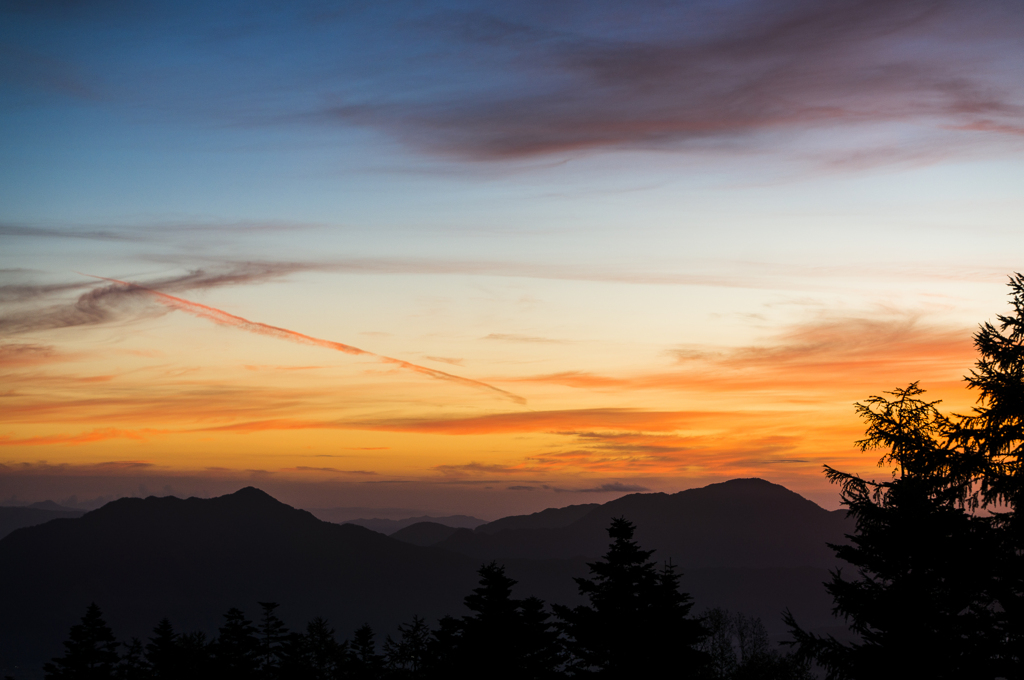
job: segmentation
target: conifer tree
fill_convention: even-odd
[[[977,404],[971,415],[961,418],[953,436],[979,464],[983,506],[992,514],[992,528],[999,546],[991,560],[991,582],[993,598],[999,603],[996,623],[990,635],[1004,643],[998,655],[998,674],[1007,678],[1024,678],[1024,275],[1017,273],[1010,280],[1012,314],[997,316],[997,324],[983,323],[973,339],[980,356],[974,369],[966,378],[968,387],[977,393]]]
[[[289,639],[289,633],[283,621],[275,615],[275,611],[279,604],[274,602],[259,602],[262,612],[258,631],[259,641],[259,667],[261,675],[268,679],[278,678],[284,644]]]
[[[90,603],[80,623],[71,627],[68,640],[64,642],[65,654],[44,665],[45,678],[56,680],[109,680],[113,677],[119,658],[117,652],[118,643],[115,638],[112,631],[103,619],[101,611],[95,603]]]
[[[857,526],[847,545],[832,545],[837,555],[856,569],[855,578],[847,579],[842,570],[835,570],[826,588],[833,598],[835,613],[844,617],[861,642],[846,644],[809,634],[787,612],[786,619],[799,652],[823,665],[830,678],[874,679],[919,677],[940,678],[994,677],[992,662],[999,646],[993,638],[994,612],[986,571],[993,551],[990,518],[968,513],[972,484],[970,459],[950,440],[951,424],[932,403],[920,398],[924,391],[915,384],[870,399],[856,408],[868,425],[866,438],[858,443],[864,451],[879,448],[886,450],[879,464],[893,466],[893,479],[877,482],[825,467],[829,479],[841,486],[841,499]]]
[[[178,638],[169,619],[163,618],[153,630],[153,636],[146,646],[145,653],[146,659],[151,669],[152,677],[159,680],[174,679],[180,677],[181,671],[179,667],[180,651],[178,644]]]
[[[512,589],[517,582],[505,575],[505,568],[493,561],[481,566],[479,586],[463,601],[473,614],[461,620],[461,650],[462,672],[467,677],[475,677],[484,672],[495,678],[540,678],[550,676],[562,662],[562,655],[557,633],[550,624],[543,602],[535,598],[519,600],[512,597]]]
[[[575,674],[596,673],[602,677],[617,678],[649,677],[667,670],[677,677],[695,677],[708,662],[707,656],[695,648],[705,634],[702,625],[688,616],[692,605],[689,596],[678,591],[678,576],[669,564],[661,572],[650,558],[654,551],[644,550],[633,540],[634,524],[621,517],[613,520],[608,530],[612,543],[602,561],[588,564],[593,578],[575,578],[579,590],[591,603],[571,609],[563,606],[555,606],[555,613],[562,620],[572,658],[571,668]]]
[[[365,624],[355,631],[349,654],[349,665],[351,677],[361,680],[374,680],[383,676],[384,658],[376,652],[375,634],[370,624]]]
[[[138,638],[133,638],[130,642],[124,643],[125,651],[122,655],[115,670],[115,679],[120,680],[148,680],[154,676],[144,657],[143,645]]]
[[[211,645],[202,631],[197,631],[180,635],[178,642],[179,663],[180,677],[189,680],[201,680],[208,677],[214,677],[211,653]]]
[[[398,626],[399,638],[396,642],[388,635],[384,645],[384,653],[390,673],[395,677],[420,677],[428,663],[430,630],[424,619],[418,616],[414,616],[410,624]]]
[[[225,621],[219,630],[217,639],[213,644],[214,665],[218,676],[227,680],[249,680],[255,676],[259,663],[259,641],[256,635],[256,630],[251,621],[247,619],[242,611],[236,608],[232,608],[224,615]]]
[[[331,680],[340,677],[345,667],[345,656],[348,650],[344,643],[339,644],[336,639],[335,632],[326,619],[320,617],[316,617],[308,623],[304,634],[292,636],[285,645],[280,674],[284,678],[300,678],[304,680]]]

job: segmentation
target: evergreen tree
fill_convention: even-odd
[[[520,601],[520,614],[521,620],[519,636],[520,642],[518,646],[520,677],[537,679],[557,677],[566,660],[566,655],[559,631],[551,622],[551,615],[547,612],[543,601],[535,597],[530,597]]]
[[[855,521],[856,531],[848,544],[831,546],[839,557],[855,567],[857,579],[849,580],[837,569],[826,587],[833,598],[835,614],[843,616],[861,641],[850,645],[804,632],[788,612],[785,617],[801,656],[815,659],[827,670],[829,678],[949,678],[994,677],[992,660],[998,649],[992,636],[994,615],[986,571],[993,550],[989,518],[968,513],[972,484],[970,457],[955,447],[948,435],[952,424],[929,402],[918,398],[924,393],[915,383],[857,405],[857,410],[868,423],[866,439],[858,442],[863,451],[882,447],[886,452],[878,464],[894,466],[892,481],[871,481],[826,467],[828,478],[841,486],[841,501]]]
[[[117,652],[118,643],[103,618],[100,609],[95,603],[90,603],[80,623],[71,627],[68,640],[64,642],[65,654],[44,665],[45,678],[56,680],[108,680],[114,677],[114,672],[119,660]]]
[[[308,680],[330,680],[341,677],[345,666],[346,645],[337,643],[334,630],[324,618],[316,617],[309,622],[303,634],[291,636],[284,646],[281,669],[281,678]]]
[[[462,666],[460,657],[463,647],[462,630],[462,622],[451,615],[446,615],[439,620],[438,627],[434,630],[428,643],[428,652],[426,668],[426,676],[431,677],[454,677],[454,671]]]
[[[504,567],[494,562],[482,565],[478,572],[480,576],[479,586],[464,600],[466,606],[473,614],[465,617],[459,622],[458,647],[456,656],[458,663],[448,672],[454,672],[457,677],[479,677],[482,673],[494,678],[508,678],[525,679],[550,677],[562,662],[562,652],[557,633],[550,624],[543,602],[535,598],[520,600],[511,597],[516,581],[506,576]]]
[[[384,645],[384,653],[389,671],[396,677],[422,677],[425,669],[429,662],[429,644],[431,632],[424,619],[415,615],[411,623],[406,625],[398,625],[399,641],[393,641],[389,634]]]
[[[998,655],[998,675],[1015,679],[1024,678],[1024,275],[1017,273],[1010,280],[1012,315],[998,315],[998,324],[983,323],[973,339],[980,356],[973,371],[966,378],[969,388],[978,392],[978,402],[971,415],[961,419],[953,436],[981,466],[981,488],[983,504],[992,514],[992,527],[999,545],[992,559],[992,593],[999,605],[997,619],[990,635],[1004,643]]]
[[[349,675],[360,680],[374,680],[383,676],[384,658],[376,652],[375,634],[370,624],[365,624],[355,631],[349,650]]]
[[[153,677],[150,667],[146,662],[143,655],[143,645],[136,637],[129,642],[124,644],[125,650],[115,670],[115,677],[119,680],[147,680]]]
[[[153,678],[161,680],[177,679],[181,676],[180,661],[180,651],[178,643],[178,638],[169,619],[163,618],[153,630],[153,635],[146,647],[145,652],[146,660],[150,666]]]
[[[256,674],[259,664],[260,642],[256,635],[256,630],[251,621],[247,619],[242,611],[236,608],[232,608],[224,615],[225,621],[219,630],[217,639],[213,644],[214,667],[218,676],[227,680],[251,680]]]
[[[613,519],[608,531],[612,544],[602,560],[588,565],[594,579],[575,578],[580,592],[591,602],[572,609],[557,605],[554,612],[562,620],[572,658],[571,669],[577,675],[593,673],[609,678],[648,677],[668,671],[678,677],[695,677],[709,661],[707,655],[695,648],[704,636],[703,627],[688,616],[692,605],[689,596],[678,592],[678,576],[670,565],[660,571],[650,558],[654,551],[642,550],[633,539],[634,525],[624,518]]]
[[[212,646],[207,640],[205,633],[198,631],[181,635],[178,640],[178,648],[180,677],[186,680],[199,680],[216,677],[212,656]]]
[[[272,602],[259,602],[262,612],[258,633],[259,637],[259,667],[262,677],[269,679],[274,679],[278,677],[284,644],[289,639],[289,634],[285,624],[273,613],[280,604]]]

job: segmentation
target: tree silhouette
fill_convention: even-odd
[[[955,447],[949,436],[953,426],[935,407],[937,403],[920,399],[923,392],[916,383],[856,405],[868,425],[866,438],[858,442],[863,451],[880,448],[886,451],[879,463],[894,466],[892,481],[874,482],[825,466],[829,479],[840,485],[842,501],[857,524],[849,544],[832,546],[838,557],[856,567],[858,578],[848,581],[839,569],[825,586],[834,599],[834,612],[844,617],[861,641],[849,645],[805,633],[788,612],[785,617],[800,653],[824,666],[830,678],[942,678],[993,677],[992,660],[999,648],[992,636],[994,613],[985,570],[993,551],[989,519],[969,513],[972,480],[970,459]]]
[[[383,657],[376,652],[375,634],[370,624],[365,624],[355,631],[350,648],[349,665],[351,677],[361,680],[370,680],[379,678],[383,675],[384,661]]]
[[[808,663],[791,654],[783,654],[771,647],[765,627],[759,618],[751,617],[716,607],[703,613],[701,619],[709,633],[699,647],[710,655],[711,662],[706,670],[706,677],[710,680],[813,680]]]
[[[446,656],[454,660],[445,671],[455,677],[478,677],[483,673],[495,678],[541,678],[550,676],[562,662],[562,654],[557,633],[549,622],[549,614],[545,612],[543,602],[535,598],[519,600],[510,596],[516,581],[506,576],[504,567],[494,562],[481,565],[479,586],[463,601],[472,614],[463,618],[454,625],[458,631],[445,631],[443,621],[439,638],[446,636],[455,643],[454,654],[450,649]]]
[[[389,634],[384,645],[384,653],[390,675],[397,677],[420,677],[429,663],[429,646],[431,630],[422,617],[414,616],[411,623],[406,625],[398,625],[399,641],[394,641]]]
[[[118,643],[115,638],[112,631],[103,619],[101,611],[95,603],[90,603],[80,623],[71,627],[68,640],[64,642],[65,654],[44,665],[45,678],[57,680],[107,680],[113,677],[119,658],[117,652]]]
[[[273,613],[280,604],[273,602],[258,602],[262,610],[262,615],[258,631],[259,639],[259,667],[261,675],[265,678],[272,679],[278,677],[284,644],[289,639],[289,634],[285,624]]]
[[[953,437],[982,466],[980,479],[983,504],[992,514],[992,527],[998,541],[998,549],[992,559],[992,592],[1000,607],[990,636],[1005,642],[998,656],[998,675],[1009,678],[1024,678],[1024,275],[1017,273],[1010,279],[1012,314],[998,316],[998,324],[983,323],[973,339],[980,356],[973,371],[965,378],[969,388],[978,391],[978,402],[971,415],[962,417]]]
[[[124,644],[125,651],[117,665],[114,676],[118,680],[147,680],[154,677],[152,672],[143,655],[143,646],[140,640],[135,637],[129,642]]]
[[[214,666],[219,677],[231,680],[247,680],[255,676],[259,663],[259,643],[253,623],[247,619],[242,611],[232,607],[224,616],[226,622],[220,627],[217,639],[213,644]]]
[[[308,623],[304,634],[293,636],[284,647],[281,671],[282,678],[300,678],[304,680],[332,680],[340,676],[345,666],[345,657],[347,653],[347,645],[336,641],[334,630],[324,618],[316,617]]]
[[[670,564],[659,570],[650,558],[654,551],[644,550],[633,540],[634,524],[621,517],[613,520],[608,530],[612,543],[602,561],[587,564],[594,579],[575,578],[580,592],[591,602],[572,609],[562,606],[555,606],[555,613],[562,620],[572,658],[571,668],[575,674],[597,673],[603,677],[619,678],[652,676],[668,669],[680,677],[695,676],[709,662],[708,655],[694,648],[706,634],[701,623],[688,616],[692,605],[690,596],[678,591],[678,575]]]
[[[159,680],[178,678],[182,672],[179,667],[181,655],[178,643],[178,638],[169,619],[163,618],[153,630],[154,635],[146,646],[145,651],[145,657],[151,669],[152,677]]]

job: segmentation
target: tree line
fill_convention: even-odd
[[[374,629],[365,624],[341,642],[327,620],[315,617],[303,631],[290,632],[276,614],[277,602],[260,602],[260,615],[251,622],[240,609],[229,609],[216,636],[209,640],[202,632],[178,634],[166,618],[158,623],[147,642],[136,639],[119,644],[96,603],[89,606],[80,623],[72,627],[63,653],[45,666],[46,677],[56,680],[116,680],[217,678],[224,680],[293,680],[463,678],[538,680],[571,677],[636,678],[670,672],[676,676],[716,680],[756,678],[795,680],[809,679],[806,662],[773,649],[759,620],[733,615],[717,608],[700,617],[691,616],[692,599],[679,589],[679,574],[671,562],[660,566],[633,540],[634,524],[620,517],[609,526],[610,548],[601,560],[589,564],[590,578],[575,579],[588,604],[572,607],[557,605],[549,608],[536,597],[512,598],[515,582],[496,561],[480,566],[478,586],[463,600],[470,615],[443,617],[433,629],[419,616],[398,627],[396,636],[387,635],[378,651]]]

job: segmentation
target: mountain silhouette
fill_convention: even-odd
[[[699,607],[720,606],[761,618],[776,641],[787,634],[779,614],[788,607],[817,632],[843,634],[847,629],[831,615],[831,599],[821,584],[829,578],[829,569],[842,565],[825,543],[845,543],[845,534],[853,533],[854,525],[843,510],[829,511],[782,486],[759,479],[738,479],[672,494],[634,493],[600,505],[583,505],[505,518],[470,531],[460,530],[433,546],[484,560],[494,559],[507,565],[508,574],[520,582],[520,589],[549,601],[563,601],[562,582],[586,572],[587,565],[608,550],[606,528],[613,517],[624,516],[637,525],[635,537],[644,548],[655,550],[655,560],[672,562],[681,568],[683,589],[691,593]]]
[[[428,546],[435,545],[448,538],[453,534],[461,530],[434,522],[419,522],[401,529],[390,535],[393,539],[419,546]],[[469,529],[462,529],[463,532]]]
[[[545,529],[565,527],[580,519],[601,505],[596,503],[573,505],[560,508],[551,508],[528,515],[510,516],[476,527],[475,531],[482,533],[491,534],[506,530],[523,529]]]
[[[454,528],[464,528],[473,529],[481,525],[486,524],[485,520],[465,515],[457,515],[437,517],[426,515],[399,519],[377,518],[363,518],[347,519],[337,523],[356,524],[387,535],[391,535],[407,527],[420,523],[432,523]],[[328,521],[337,521],[317,512],[317,516]]]
[[[53,519],[78,517],[84,514],[84,511],[76,510],[62,507],[51,501],[45,501],[25,507],[0,507],[0,540],[17,529],[42,524]]]
[[[461,555],[409,545],[355,525],[339,525],[320,521],[308,512],[293,508],[252,487],[213,499],[159,497],[119,499],[76,519],[61,519],[14,531],[0,542],[0,635],[0,667],[57,655],[70,624],[75,623],[92,600],[99,603],[118,636],[145,638],[161,616],[168,616],[179,629],[215,631],[228,607],[253,610],[258,600],[281,602],[281,615],[296,628],[317,615],[328,617],[339,631],[350,631],[365,622],[386,630],[416,614],[432,618],[457,610],[462,597],[475,585],[478,561]]]
[[[839,542],[854,529],[844,511],[828,511],[784,487],[759,479],[739,479],[673,494],[655,493],[634,493],[598,506],[570,506],[563,515],[551,510],[527,516],[505,518],[470,531],[457,531],[436,546],[483,560],[508,558],[561,559],[581,556],[595,558],[607,548],[605,529],[613,517],[624,516],[637,525],[636,539],[646,548],[657,550],[658,560],[670,559],[682,568],[729,567],[758,568],[837,566],[834,554],[825,542]],[[562,524],[574,514],[578,518]]]

